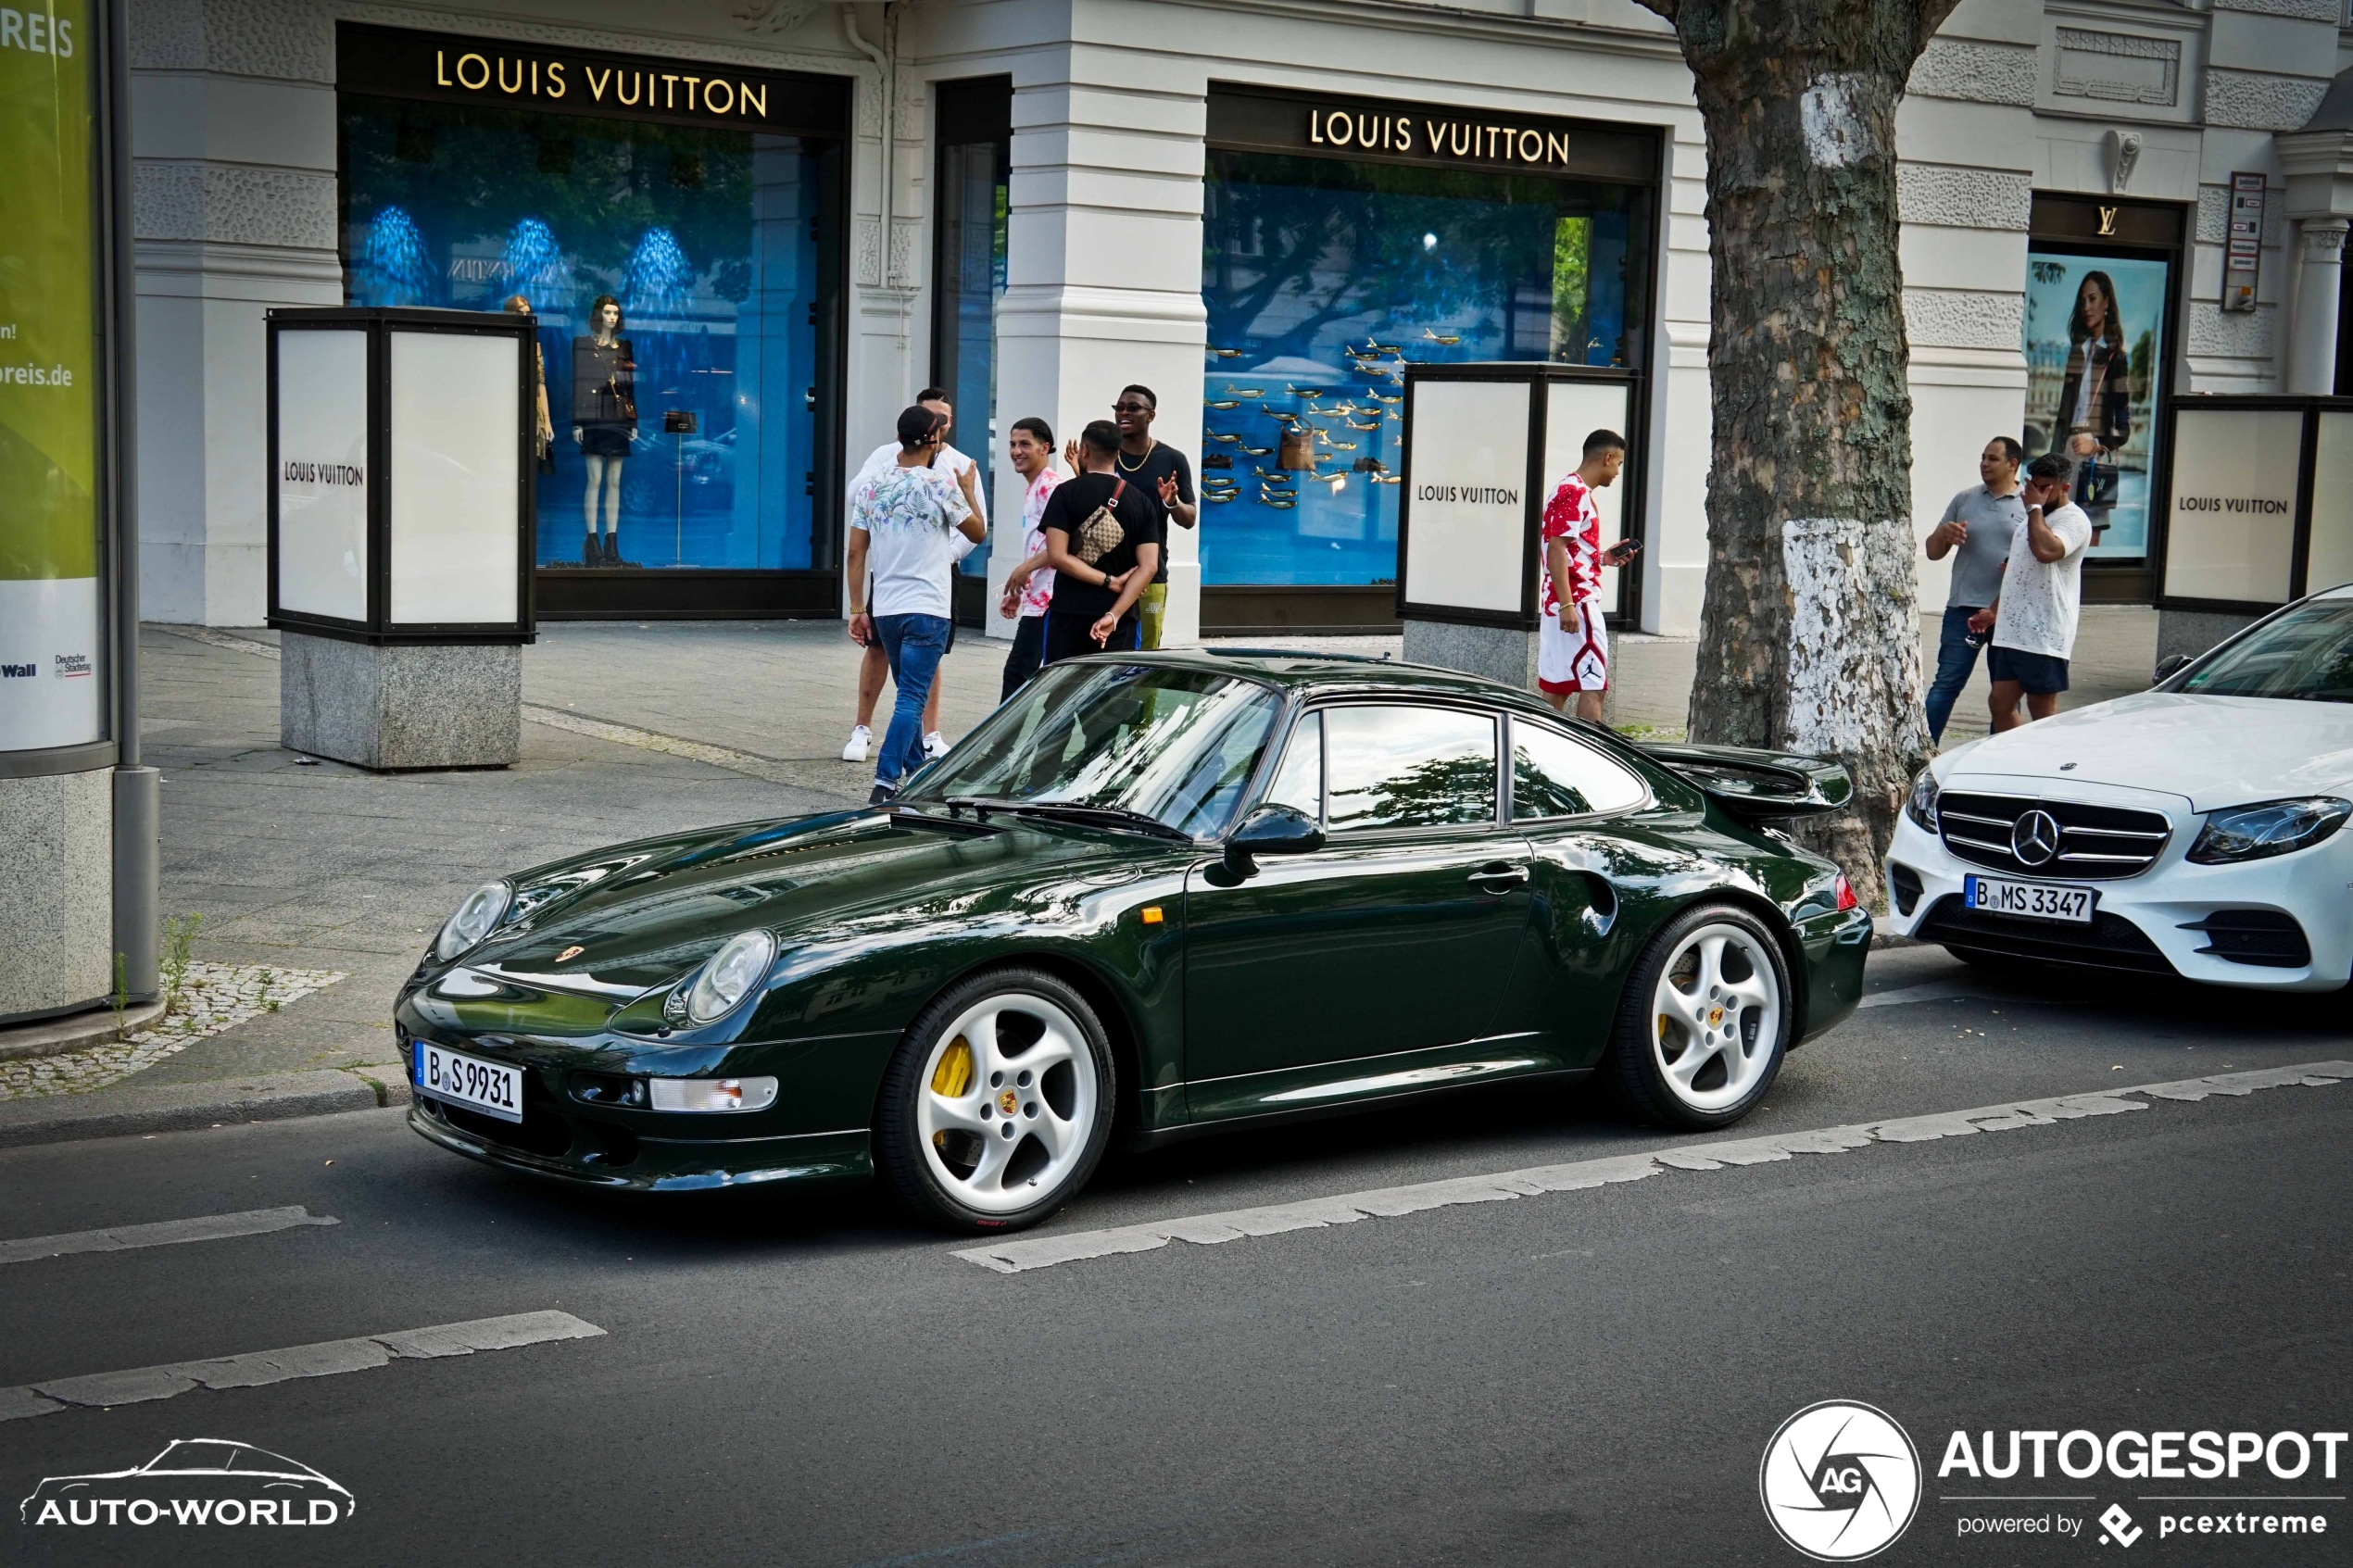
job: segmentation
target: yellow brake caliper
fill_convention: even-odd
[[[973,1054],[967,1039],[959,1035],[942,1054],[935,1069],[930,1085],[932,1092],[947,1098],[961,1098],[971,1085],[974,1076]],[[934,1134],[935,1147],[945,1150],[945,1130]]]

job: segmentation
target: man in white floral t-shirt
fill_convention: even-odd
[[[1987,658],[1993,729],[1997,734],[2023,725],[2017,708],[2022,696],[2032,720],[2050,719],[2057,711],[2058,694],[2069,688],[2069,661],[2081,614],[2081,568],[2094,532],[2089,517],[2070,497],[2075,464],[2057,453],[2033,459],[2022,493],[2027,521],[2014,537],[1996,600],[1969,619],[1972,631],[1993,633]]]
[[[1010,698],[1041,666],[1047,612],[1052,600],[1055,574],[1049,565],[1042,521],[1048,501],[1062,477],[1052,467],[1053,437],[1050,425],[1040,418],[1027,417],[1014,422],[1009,439],[1009,458],[1027,486],[1022,516],[1025,558],[1007,577],[1000,605],[1000,615],[1018,617],[1016,633],[1004,668],[1000,702]]]

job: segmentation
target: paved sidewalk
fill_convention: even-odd
[[[205,917],[191,955],[219,985],[271,985],[272,976],[345,976],[163,1055],[146,1047],[104,1047],[39,1075],[19,1074],[0,1110],[0,1143],[238,1119],[405,1098],[390,1033],[390,998],[441,921],[481,881],[540,861],[631,837],[862,802],[872,770],[837,757],[851,719],[859,652],[835,622],[551,623],[524,655],[523,762],[515,769],[383,775],[296,756],[277,745],[278,667],[275,633],[150,626],[142,636],[148,759],[164,771],[164,912]],[[1673,734],[1683,727],[1695,644],[1631,634],[1619,639],[1617,723]],[[2145,687],[2155,644],[2152,611],[2088,609],[2070,708]],[[993,708],[1006,646],[966,633],[945,665],[944,728],[962,735]],[[1400,657],[1400,638],[1248,638],[1248,643]],[[1952,739],[1983,732],[1982,671],[1956,713]],[[1932,665],[1933,622],[1922,639]]]

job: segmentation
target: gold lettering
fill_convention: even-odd
[[[1494,147],[1498,136],[1503,133],[1502,128],[1491,126],[1485,128],[1487,150],[1485,156],[1491,159],[1495,157]]]
[[[732,113],[734,107],[735,94],[732,85],[724,79],[713,78],[709,81],[704,89],[706,108],[711,112],[722,115]],[[724,91],[726,94],[726,102],[723,105],[718,102],[718,94]]]
[[[641,73],[633,71],[616,84],[616,101],[622,105],[634,107],[639,103],[639,87]]]
[[[564,62],[552,61],[547,63],[548,96],[560,99],[565,95],[567,85],[563,75]]]
[[[447,74],[445,55],[444,51],[436,49],[436,85],[447,87],[453,84]]]
[[[1358,145],[1373,149],[1378,144],[1376,138],[1378,133],[1376,128],[1381,124],[1380,120],[1357,114],[1353,121]]]
[[[1344,147],[1352,144],[1354,135],[1353,123],[1347,114],[1335,111],[1327,117],[1326,129],[1327,141],[1333,146]],[[1348,130],[1352,132],[1349,138],[1342,138],[1338,134],[1340,130]]]
[[[1311,109],[1308,117],[1311,144],[1324,144],[1325,140],[1322,131],[1322,116],[1321,111]]]
[[[686,83],[688,90],[688,107],[690,110],[696,108],[696,87],[704,79],[695,76],[684,76],[680,79]]]
[[[666,85],[664,108],[674,107],[674,86]],[[680,79],[675,74],[663,73],[660,79],[666,84],[673,84]],[[648,107],[650,107],[650,93],[648,93]]]
[[[506,68],[508,61],[503,55],[497,64],[498,84],[502,92],[510,95],[520,94],[524,86],[525,73],[523,63],[519,60],[515,62],[514,81],[511,86],[508,83]]]
[[[1544,155],[1544,138],[1541,133],[1532,130],[1519,132],[1519,157],[1524,161],[1536,162],[1542,161]],[[1535,150],[1532,154],[1527,150],[1529,141],[1532,138],[1535,143]]]
[[[1564,133],[1549,132],[1545,133],[1545,159],[1552,162],[1567,162],[1569,155],[1568,140]]]
[[[2103,206],[2098,208],[2099,216],[2098,235],[2105,236],[2113,236],[2115,224],[2119,212],[2119,207]]]
[[[1444,153],[1444,123],[1425,119],[1425,128],[1430,149],[1433,156]]]
[[[1449,144],[1453,155],[1458,157],[1466,156],[1475,149],[1477,143],[1475,129],[1465,124],[1450,122]]]
[[[761,119],[766,119],[765,96],[766,87],[764,83],[756,88],[747,83],[738,83],[737,88],[744,112],[748,115],[755,113]]]
[[[487,86],[491,76],[491,68],[487,60],[478,54],[471,52],[461,56],[457,65],[458,84],[470,90],[481,90]],[[468,81],[466,66],[470,60],[481,70],[480,80]]]
[[[613,73],[610,67],[601,77],[596,66],[584,66],[584,71],[590,82],[592,90],[592,100],[600,103],[607,82]]]
[[[535,58],[531,63],[531,94],[535,96],[540,94],[540,63]]]
[[[1401,152],[1409,154],[1412,150],[1412,142],[1411,117],[1401,115],[1396,118],[1396,148]]]

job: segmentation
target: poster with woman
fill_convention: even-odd
[[[2171,264],[2164,259],[2030,251],[2024,321],[2024,350],[2029,370],[2024,442],[2029,457],[2057,451],[2078,461],[2075,498],[2102,530],[2089,554],[2107,558],[2145,558],[2148,548],[2150,476],[2156,462],[2157,424]]]

